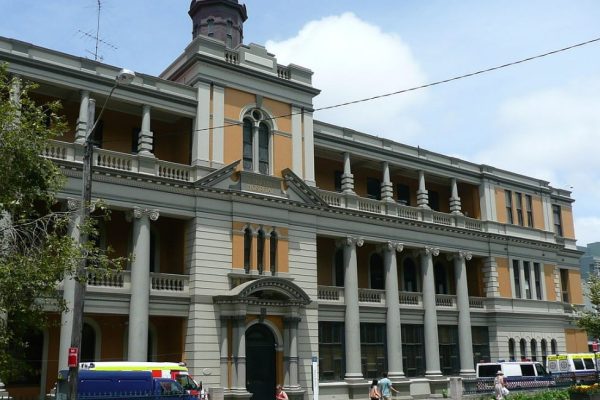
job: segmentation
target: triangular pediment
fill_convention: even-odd
[[[282,175],[288,188],[287,190],[288,198],[291,200],[322,207],[327,207],[328,205],[317,193],[290,169],[288,168],[282,171]]]
[[[195,182],[197,186],[207,187],[211,187],[229,190],[231,186],[234,182],[233,176],[241,160],[238,160],[212,172]]]

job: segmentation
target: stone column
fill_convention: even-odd
[[[424,173],[425,172],[421,170],[420,172],[419,170],[419,188],[417,191],[417,206],[422,208],[426,208],[428,209],[430,208],[428,203],[429,201],[428,196],[428,192],[426,189]]]
[[[228,348],[229,345],[228,340],[228,326],[229,318],[225,317],[221,317],[220,322],[220,373],[221,387],[228,389],[229,388],[228,379],[228,363],[229,359]]]
[[[453,255],[454,263],[454,269],[456,285],[456,295],[458,311],[458,330],[460,361],[460,376],[471,376],[475,375],[474,365],[470,314],[469,299],[467,280],[466,262],[472,258],[472,253],[464,251],[460,251]]]
[[[235,355],[236,385],[232,389],[238,392],[246,392],[246,357],[245,334],[246,328],[245,315],[237,315],[234,321],[236,332],[235,336],[237,353]]]
[[[88,122],[88,113],[90,93],[86,90],[82,90],[80,93],[80,100],[79,115],[76,124],[75,143],[83,145],[86,139]]]
[[[344,241],[344,282],[345,312],[345,344],[346,370],[345,381],[351,381],[362,380],[361,361],[360,328],[360,320],[358,290],[357,264],[356,247],[361,247],[364,243],[363,238],[347,237]]]
[[[210,118],[210,84],[208,83],[200,82],[196,84],[197,96],[197,102],[196,114],[193,125],[192,145],[191,162],[193,166],[206,166],[209,164],[210,136],[209,128]]]
[[[461,200],[459,196],[458,197],[457,180],[453,177],[451,180],[451,196],[449,202],[449,208],[452,214],[458,214],[462,215],[461,206]]]
[[[432,257],[439,255],[439,249],[432,247],[425,247],[420,254],[423,289],[424,325],[425,352],[426,362],[426,376],[441,376],[439,354],[438,325],[437,321],[436,302],[435,286],[433,262]]]
[[[151,107],[148,105],[142,105],[142,118],[141,129],[139,133],[137,151],[138,149],[138,154],[146,156],[154,157],[152,152],[153,140],[153,133],[151,130]]]
[[[383,201],[390,202],[394,202],[393,185],[390,179],[390,175],[389,166],[388,162],[383,162],[382,166],[383,168],[383,179],[381,185],[381,197]]]
[[[390,241],[383,247],[384,258],[386,301],[387,310],[386,317],[387,354],[388,364],[388,375],[390,379],[395,380],[404,378],[403,368],[402,353],[401,325],[399,299],[399,291],[396,252],[401,252],[403,249],[403,244]]]
[[[300,389],[299,381],[298,354],[298,326],[300,318],[296,316],[291,316],[284,319],[286,334],[285,336],[287,341],[285,359],[284,361],[286,366],[284,386],[289,389],[294,390]]]
[[[150,221],[156,221],[159,216],[158,210],[151,210],[135,207],[131,213],[133,220],[133,247],[134,259],[131,266],[131,291],[129,321],[128,352],[128,361],[147,361],[148,339],[149,311],[150,283]]]
[[[212,128],[212,156],[211,165],[216,168],[223,166],[224,160],[224,145],[225,147],[224,128],[225,123],[224,114],[224,94],[225,90],[224,87],[213,84],[213,89]]]
[[[344,154],[344,171],[342,175],[342,193],[354,194],[354,182],[353,175],[351,172],[351,168],[350,155],[347,151]]]
[[[70,276],[65,276],[63,283],[63,297],[67,309],[61,315],[61,323],[59,345],[59,355],[58,370],[68,370],[68,350],[71,344],[71,337],[73,321],[73,308],[75,292],[75,280]],[[80,232],[79,227],[81,223],[81,213],[77,211],[80,209],[80,200],[68,199],[67,204],[68,211],[72,212],[68,228],[68,234],[74,241],[78,242],[80,238]]]

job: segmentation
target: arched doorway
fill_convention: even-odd
[[[245,335],[246,343],[246,387],[247,391],[253,394],[251,400],[275,399],[276,373],[275,339],[273,334],[267,326],[261,323],[257,323],[248,328]]]

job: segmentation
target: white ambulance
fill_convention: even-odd
[[[596,369],[600,367],[598,364],[600,360],[600,354],[596,354],[597,360],[594,364],[594,353],[572,353],[570,354],[561,354],[551,355],[547,357],[547,370],[555,374],[566,373],[576,373],[577,375],[594,374],[596,373]]]

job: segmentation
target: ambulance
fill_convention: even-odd
[[[185,363],[167,362],[141,362],[123,361],[107,362],[102,361],[98,362],[88,362],[80,363],[80,370],[99,371],[151,371],[152,377],[163,378],[169,378],[174,380],[180,384],[188,393],[202,400],[208,399],[207,392],[203,389],[202,384],[198,384],[189,373]]]
[[[596,363],[594,363],[594,353],[572,353],[570,354],[563,354],[549,355],[547,358],[547,368],[550,372],[559,374],[562,373],[575,373],[575,375],[595,375],[597,368],[600,368],[600,358],[600,354],[598,354]]]

